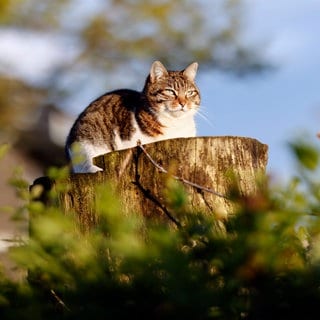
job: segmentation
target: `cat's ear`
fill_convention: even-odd
[[[198,67],[198,63],[196,62],[195,62],[191,64],[183,71],[183,73],[188,79],[189,80],[193,82],[194,82]]]
[[[166,69],[160,61],[155,61],[152,65],[150,71],[150,79],[151,83],[153,83],[161,78],[165,77],[168,75],[168,71]]]

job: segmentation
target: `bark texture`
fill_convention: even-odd
[[[166,192],[170,192],[171,181],[178,179],[188,195],[185,210],[212,215],[219,223],[234,211],[234,204],[228,198],[230,191],[236,184],[241,194],[250,195],[256,193],[258,188],[257,179],[266,172],[268,146],[254,139],[250,138],[227,136],[212,137],[183,138],[168,140],[129,149],[109,153],[95,159],[95,163],[105,170],[94,174],[73,174],[66,180],[70,190],[61,193],[60,198],[61,206],[66,212],[73,211],[77,214],[82,229],[86,230],[98,222],[95,209],[96,186],[107,185],[112,186],[121,202],[121,212],[125,214],[137,213],[155,220],[166,221],[174,225],[180,224],[173,203],[167,200]]]

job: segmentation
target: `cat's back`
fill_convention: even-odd
[[[120,89],[105,93],[89,104],[89,106],[79,115],[70,131],[69,135],[67,139],[67,144],[69,145],[76,141],[87,140],[94,140],[105,139],[117,127],[126,125],[129,126],[127,129],[130,131],[130,127],[131,120],[134,114],[143,102],[143,94],[137,91],[128,89]]]
[[[95,100],[91,102],[89,106],[80,114],[79,118],[84,115],[92,113],[97,112],[109,113],[113,111],[117,111],[123,109],[123,112],[134,112],[136,108],[140,105],[142,100],[142,93],[134,90],[126,89],[118,89],[104,94],[99,97]]]

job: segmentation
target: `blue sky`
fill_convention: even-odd
[[[205,112],[213,126],[209,126],[205,121],[199,119],[198,130],[200,135],[234,135],[251,137],[269,145],[269,159],[268,170],[271,175],[281,179],[293,175],[295,168],[286,143],[294,138],[307,133],[314,137],[320,128],[320,39],[317,34],[320,30],[320,1],[286,0],[273,1],[255,0],[247,0],[248,11],[245,36],[247,40],[253,43],[260,43],[260,48],[268,59],[277,67],[275,71],[246,78],[237,78],[216,72],[207,73],[199,77],[199,85],[202,90],[202,102],[205,108]]]
[[[208,72],[199,66],[198,83],[202,93],[203,111],[208,118],[208,122],[198,117],[198,134],[211,136],[232,135],[251,137],[269,145],[269,159],[268,170],[271,175],[279,178],[291,176],[295,171],[287,146],[288,141],[306,132],[315,137],[320,128],[320,39],[317,33],[320,31],[320,0],[244,0],[247,6],[244,38],[246,42],[256,45],[268,60],[276,66],[274,71],[245,78],[239,78],[215,71]],[[72,50],[61,50],[65,45],[65,39],[57,38],[49,38],[40,34],[24,34],[15,30],[0,30],[0,71],[10,70],[13,74],[38,82],[63,59],[72,59],[76,52]],[[87,92],[87,98],[78,97],[69,108],[78,114],[81,110],[75,110],[73,106],[85,106],[100,93],[99,89]],[[25,55],[32,42],[33,55]],[[100,79],[94,79],[97,84]]]

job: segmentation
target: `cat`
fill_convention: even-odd
[[[93,158],[112,151],[135,147],[139,139],[143,145],[162,140],[184,137],[196,137],[196,129],[194,117],[200,106],[200,93],[195,81],[198,65],[196,61],[181,71],[168,71],[161,62],[156,61],[151,65],[150,73],[146,79],[142,92],[126,89],[120,89],[105,94],[93,101],[78,117],[72,127],[66,141],[66,152],[74,173],[94,173],[103,169],[93,164]]]

